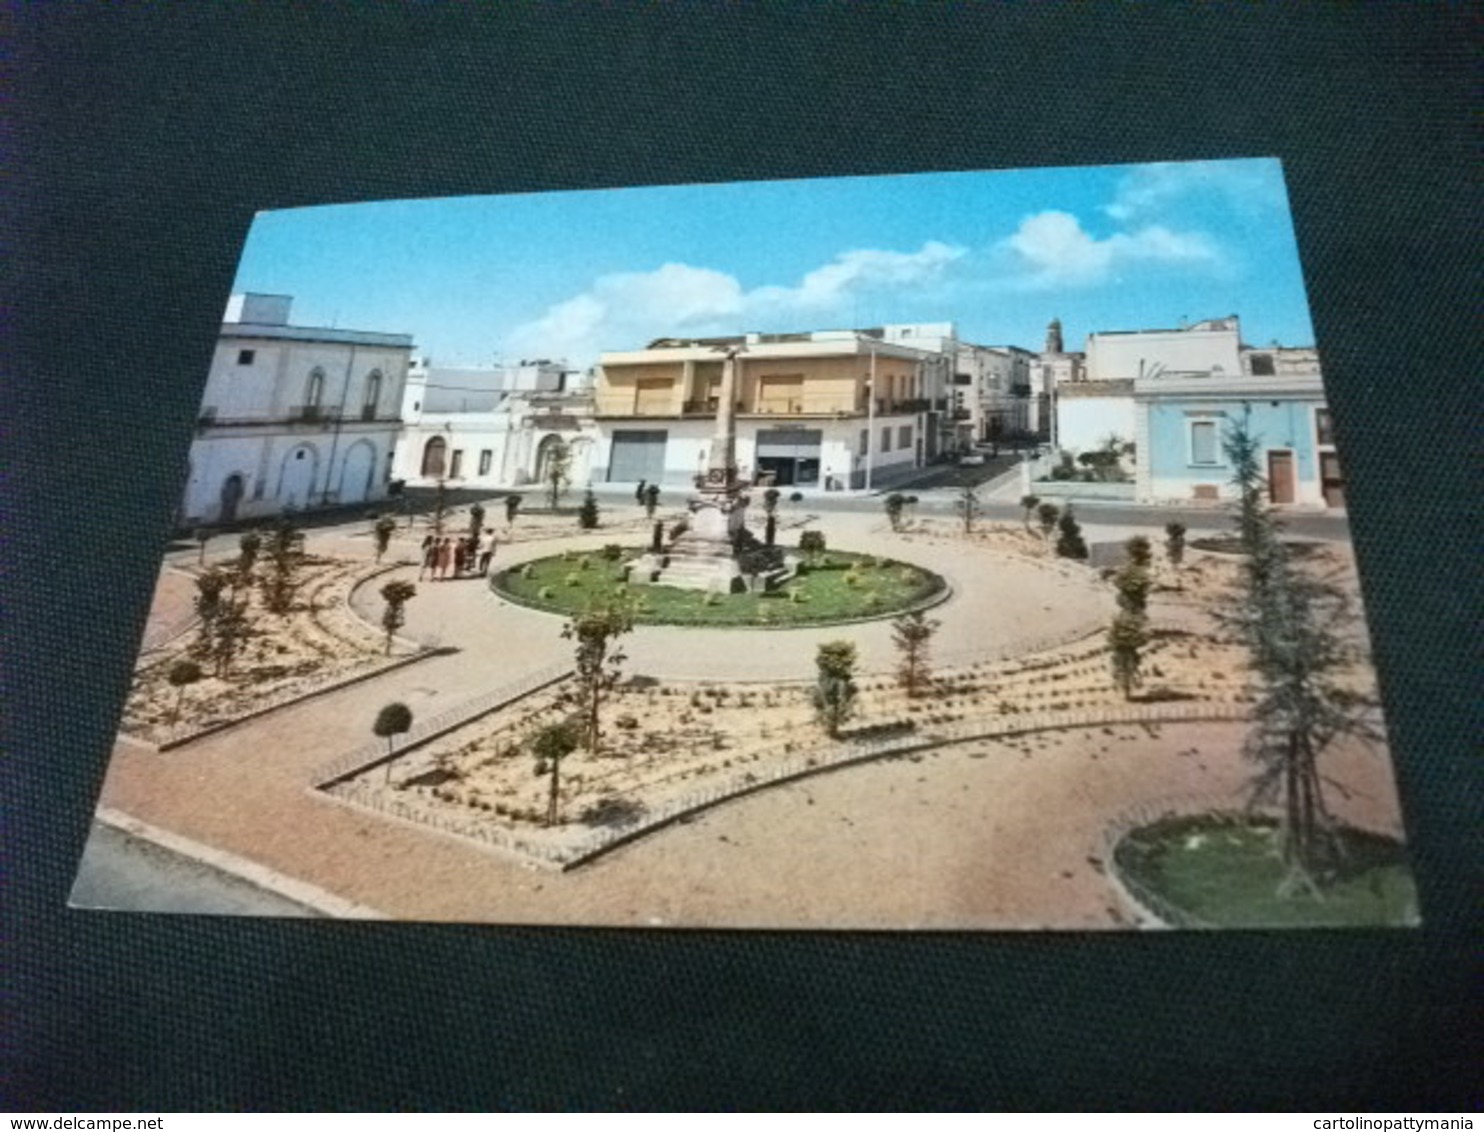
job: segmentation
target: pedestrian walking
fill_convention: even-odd
[[[445,536],[438,541],[437,551],[436,580],[445,580],[453,561],[453,550],[450,537]]]
[[[478,568],[480,576],[487,576],[492,559],[494,555],[496,541],[493,531],[486,531],[481,539]]]
[[[467,562],[467,540],[461,537],[454,544],[454,574],[455,578],[462,576],[465,571]]]
[[[635,499],[637,504],[643,506],[645,502],[646,492],[646,480],[642,477],[638,482],[635,492]]]
[[[418,577],[419,581],[423,580],[425,575],[436,573],[437,559],[437,541],[432,534],[427,534],[423,540],[421,546],[420,569]]]

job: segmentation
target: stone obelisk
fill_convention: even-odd
[[[737,468],[735,415],[738,357],[744,346],[726,347],[715,429],[704,472],[696,477],[696,491],[688,501],[689,518],[687,527],[667,550],[668,564],[659,571],[659,584],[726,592],[744,588],[737,558],[737,544],[744,527],[748,498]]]

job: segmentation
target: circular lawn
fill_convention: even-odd
[[[813,565],[801,561],[797,575],[771,591],[725,594],[627,581],[627,565],[643,551],[613,546],[592,552],[569,552],[538,559],[494,574],[490,583],[493,593],[522,606],[567,616],[622,600],[630,607],[635,624],[752,627],[804,627],[877,619],[936,604],[949,594],[943,577],[915,565],[871,555],[832,551],[816,557]]]
[[[1116,845],[1112,860],[1120,878],[1134,899],[1173,927],[1399,926],[1418,923],[1415,888],[1402,846],[1391,838],[1350,828],[1338,830],[1343,864],[1312,887],[1296,886],[1285,892],[1286,867],[1280,856],[1278,824],[1269,818],[1210,813],[1167,817],[1128,832]]]

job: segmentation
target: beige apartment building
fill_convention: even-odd
[[[705,465],[713,434],[725,356],[734,350],[737,363],[736,452],[744,477],[770,476],[776,485],[834,490],[882,486],[901,479],[937,456],[953,415],[947,399],[952,355],[923,346],[936,339],[914,331],[936,326],[657,340],[642,350],[610,352],[601,356],[594,399],[599,438],[592,465],[595,481],[689,485]]]

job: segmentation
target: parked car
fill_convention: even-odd
[[[959,466],[983,466],[985,463],[985,456],[981,453],[974,453],[973,452],[959,456]]]

